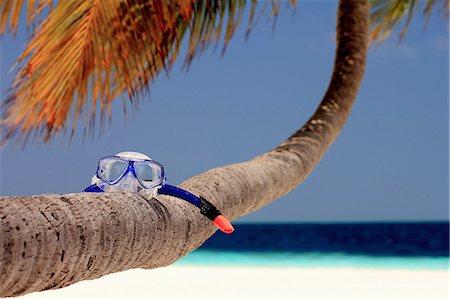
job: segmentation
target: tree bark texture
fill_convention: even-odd
[[[134,268],[144,268],[149,269],[168,265],[197,248],[215,232],[215,228],[196,208],[181,200],[167,196],[148,198],[139,194],[125,193],[79,193],[75,194],[48,194],[32,196],[0,197],[0,296],[16,296],[36,291],[59,288],[84,280],[97,278],[111,273]],[[341,130],[349,114],[363,77],[369,33],[369,0],[342,0],[339,5],[337,31],[337,46],[334,69],[329,87],[317,110],[304,126],[276,148],[249,161],[216,168],[194,177],[182,183],[182,187],[211,201],[229,218],[235,219],[258,209],[291,191],[308,176]]]

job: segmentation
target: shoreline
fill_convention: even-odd
[[[245,267],[250,266],[250,267],[313,268],[346,268],[387,269],[426,270],[445,270],[449,269],[449,256],[370,256],[362,254],[330,253],[313,252],[307,253],[286,252],[230,251],[222,251],[206,249],[201,249],[192,252],[174,263],[174,265],[201,266]]]

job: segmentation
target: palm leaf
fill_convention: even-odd
[[[105,126],[105,119],[111,119],[111,102],[120,95],[127,97],[134,107],[137,107],[142,95],[161,71],[168,71],[176,59],[183,40],[188,36],[188,52],[186,56],[186,64],[190,64],[197,53],[205,49],[212,43],[218,43],[221,39],[226,46],[241,21],[247,2],[243,0],[216,1],[208,0],[198,1],[190,0],[152,1],[148,0],[132,1],[76,0],[78,1],[59,1],[54,8],[32,34],[32,39],[18,61],[19,68],[7,99],[3,107],[2,123],[4,139],[8,141],[16,138],[25,142],[31,134],[48,141],[69,128],[73,137],[80,114],[84,114],[84,127],[89,129],[89,135],[93,137],[98,105],[101,128]],[[23,2],[16,2],[14,10],[9,0],[4,0],[0,6],[1,13],[0,25],[6,24],[6,19],[10,16],[9,29],[17,30],[17,22]],[[28,10],[28,22],[33,22],[44,6],[52,3],[44,0],[32,5]],[[250,5],[252,12],[258,4],[253,0]],[[8,26],[4,25],[0,32],[4,32]],[[250,22],[253,26],[253,12]],[[273,14],[277,13],[274,5]]]
[[[22,12],[25,1],[23,0],[0,0],[0,33],[2,34],[7,28],[15,33],[17,32],[18,25],[20,13]],[[27,27],[35,23],[37,17],[40,17],[44,9],[47,7],[51,10],[53,0],[26,0],[27,6]]]
[[[380,43],[386,39],[394,28],[406,17],[400,35],[400,41],[403,39],[407,31],[411,21],[416,12],[422,8],[423,13],[426,19],[425,24],[426,25],[434,9],[439,8],[444,14],[448,18],[449,7],[450,3],[446,0],[426,0],[424,5],[421,5],[420,0],[372,0],[371,22],[372,26],[372,42],[376,42]]]

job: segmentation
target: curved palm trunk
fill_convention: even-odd
[[[111,273],[133,268],[153,268],[168,265],[200,246],[215,230],[214,226],[187,203],[165,196],[158,199],[146,198],[138,194],[122,193],[97,194],[93,193],[80,193],[76,194],[54,195],[49,194],[27,197],[0,197],[1,228],[0,233],[0,296],[15,296],[35,291],[63,287],[82,280],[93,279]],[[183,182],[182,187],[207,198],[232,219],[248,214],[289,192],[305,179],[316,165],[341,130],[350,111],[363,77],[369,30],[369,0],[341,0],[339,7],[337,34],[338,44],[333,75],[328,89],[318,109],[306,124],[298,131],[276,148],[249,161],[214,169]]]

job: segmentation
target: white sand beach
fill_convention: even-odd
[[[241,267],[174,265],[169,267],[150,270],[131,270],[114,274],[92,281],[86,281],[61,289],[29,294],[19,298],[27,299],[36,298],[44,299],[49,298],[356,298],[402,298],[407,299],[416,298],[425,299],[449,298],[449,274],[447,270],[372,269],[366,268],[313,268],[287,267],[283,268],[269,267]]]

